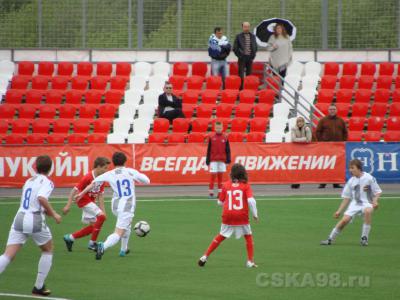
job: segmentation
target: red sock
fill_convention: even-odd
[[[246,245],[248,260],[249,261],[253,262],[254,258],[254,247],[252,235],[244,235],[246,241]]]
[[[217,172],[218,188],[218,192],[220,193],[222,189],[222,185],[223,173],[219,172],[218,174]]]
[[[72,235],[74,239],[78,239],[88,235],[92,233],[93,229],[93,225],[88,225],[90,226],[85,227],[80,230],[76,231],[77,232],[72,233]]]
[[[214,251],[225,238],[225,237],[221,236],[223,235],[218,234],[214,239],[209,246],[209,247],[206,252],[205,255],[208,256]]]
[[[101,228],[103,224],[106,219],[105,215],[101,214],[96,217],[96,221],[93,225],[93,229],[91,239],[92,241],[96,241],[99,233],[100,233]]]
[[[211,173],[209,185],[209,193],[212,194],[213,194],[214,184],[215,180],[217,176],[217,174],[215,173]]]

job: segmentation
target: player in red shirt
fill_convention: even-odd
[[[75,240],[91,234],[91,238],[88,245],[88,250],[96,250],[96,243],[97,237],[106,218],[103,195],[104,191],[104,183],[96,183],[92,189],[76,202],[77,206],[82,209],[82,222],[89,225],[71,234],[64,235],[64,240],[68,251],[72,252],[72,246]],[[84,176],[78,184],[74,187],[69,196],[68,201],[62,212],[66,215],[69,211],[75,195],[82,191],[92,182],[94,178],[106,172],[110,164],[109,159],[104,157],[97,157],[94,162],[94,167],[92,171]],[[97,199],[99,203],[98,207],[96,203]]]
[[[254,254],[253,241],[251,229],[249,222],[249,207],[251,211],[254,219],[258,223],[258,217],[255,199],[254,199],[251,187],[248,183],[248,177],[245,168],[240,164],[233,164],[230,175],[231,180],[223,185],[222,191],[220,194],[218,204],[223,206],[222,221],[220,233],[216,236],[203,256],[198,260],[198,265],[202,267],[205,265],[209,256],[220,244],[226,238],[230,238],[234,232],[237,239],[244,235],[246,242],[247,254],[248,258],[246,266],[250,268],[258,266],[254,262]]]

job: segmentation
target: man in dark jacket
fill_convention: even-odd
[[[169,120],[171,124],[174,118],[183,118],[185,117],[182,111],[182,104],[181,100],[176,97],[176,96],[172,94],[172,85],[170,82],[166,82],[164,88],[164,93],[159,96],[158,103],[158,113],[160,118],[165,118]]]
[[[328,142],[347,141],[348,133],[345,121],[341,118],[337,116],[337,109],[335,105],[331,104],[328,109],[328,115],[320,120],[317,126],[316,133],[317,140],[323,142]],[[334,184],[333,187],[336,188],[340,188],[343,187],[339,184]],[[320,184],[319,188],[325,188],[327,184]]]
[[[235,39],[234,44],[233,50],[238,59],[239,76],[240,76],[242,80],[241,89],[243,88],[243,83],[244,73],[246,73],[246,76],[251,74],[252,70],[252,64],[257,52],[257,44],[255,35],[250,32],[250,22],[243,22],[242,25],[243,32],[237,35]]]

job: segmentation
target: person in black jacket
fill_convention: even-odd
[[[176,97],[176,96],[172,94],[172,85],[170,82],[166,82],[164,88],[164,93],[159,96],[158,103],[158,113],[160,118],[165,118],[169,120],[171,124],[174,118],[183,118],[185,117],[182,111],[182,104],[181,100]]]
[[[257,45],[256,38],[254,34],[250,32],[250,22],[243,22],[242,25],[243,32],[238,34],[235,39],[234,44],[233,50],[238,59],[239,76],[240,76],[242,80],[241,89],[243,88],[243,83],[244,73],[246,73],[246,76],[251,74],[252,70],[252,64],[257,52]]]

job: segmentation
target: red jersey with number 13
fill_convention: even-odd
[[[97,198],[99,195],[104,193],[104,189],[105,183],[103,182],[95,182],[93,188],[84,195],[77,202],[78,207],[81,208],[87,205],[88,203],[93,202],[95,203]],[[95,177],[92,171],[84,176],[81,180],[75,187],[79,192],[83,191],[94,179]]]
[[[220,194],[219,199],[223,204],[222,223],[228,225],[245,225],[249,224],[249,216],[248,199],[253,197],[253,193],[251,188],[249,184],[241,182],[228,182],[223,185],[222,190]]]

